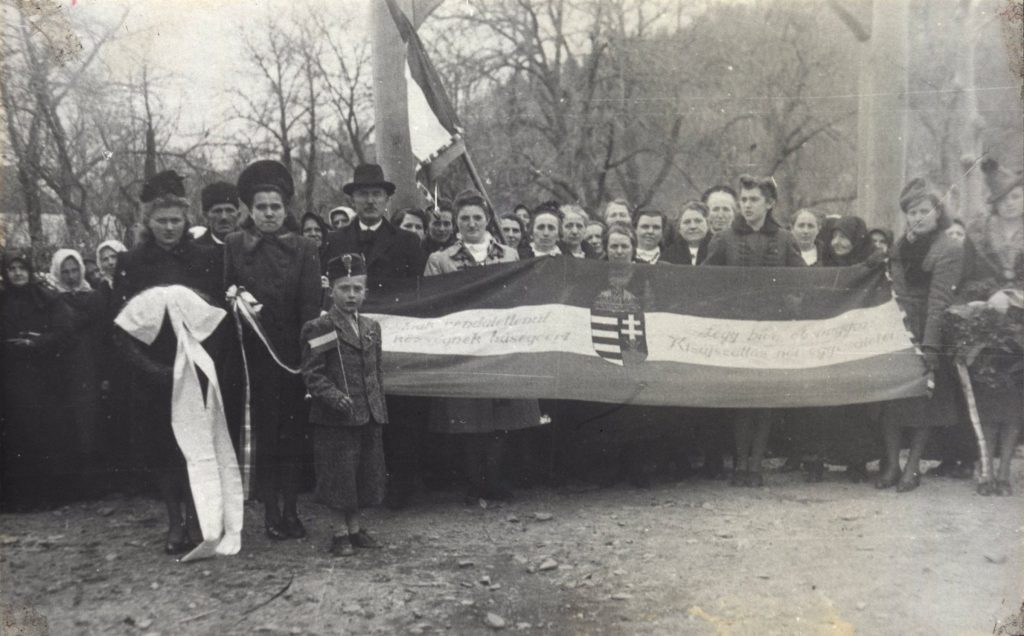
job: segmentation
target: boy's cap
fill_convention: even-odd
[[[331,259],[327,265],[327,278],[332,282],[338,278],[342,277],[365,276],[367,273],[365,260],[361,254],[353,253],[347,253]]]

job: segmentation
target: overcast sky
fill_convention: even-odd
[[[225,88],[241,85],[240,56],[243,29],[257,37],[260,32],[272,28],[273,23],[303,3],[296,0],[95,0],[79,0],[72,6],[69,0],[64,0],[64,6],[73,27],[90,23],[115,25],[127,8],[128,14],[116,42],[106,48],[102,59],[120,79],[127,79],[129,72],[138,73],[144,60],[155,74],[163,76],[159,92],[167,112],[175,112],[181,105],[182,129],[195,130],[223,120]],[[327,0],[324,20],[353,18],[356,24],[367,24],[369,0]]]

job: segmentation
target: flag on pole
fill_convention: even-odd
[[[453,161],[466,151],[462,138],[462,128],[455,110],[444,89],[439,76],[431,62],[413,25],[394,0],[385,0],[407,50],[406,76],[408,111],[412,152],[422,166],[428,167],[433,174],[439,174]]]

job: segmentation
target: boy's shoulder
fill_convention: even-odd
[[[359,315],[360,328],[364,331],[368,329],[380,330],[380,326],[379,322],[371,318],[367,317],[363,315]]]
[[[333,322],[328,314],[324,314],[308,321],[303,325],[302,332],[304,334],[318,335],[333,330],[334,328]]]

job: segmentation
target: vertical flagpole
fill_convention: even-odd
[[[475,166],[467,149],[460,155],[477,191],[481,193],[492,213],[492,218],[488,230],[496,241],[503,244],[506,243],[497,220],[498,213],[488,195],[482,179]]]
[[[417,164],[411,149],[406,83],[405,47],[384,0],[374,0],[372,4],[372,45],[375,121],[375,140],[376,160],[382,167],[387,178],[396,184],[396,192],[391,201],[392,210],[408,207],[422,207],[421,197],[416,186],[415,173]],[[412,0],[396,0],[400,8],[408,15],[412,15]]]

